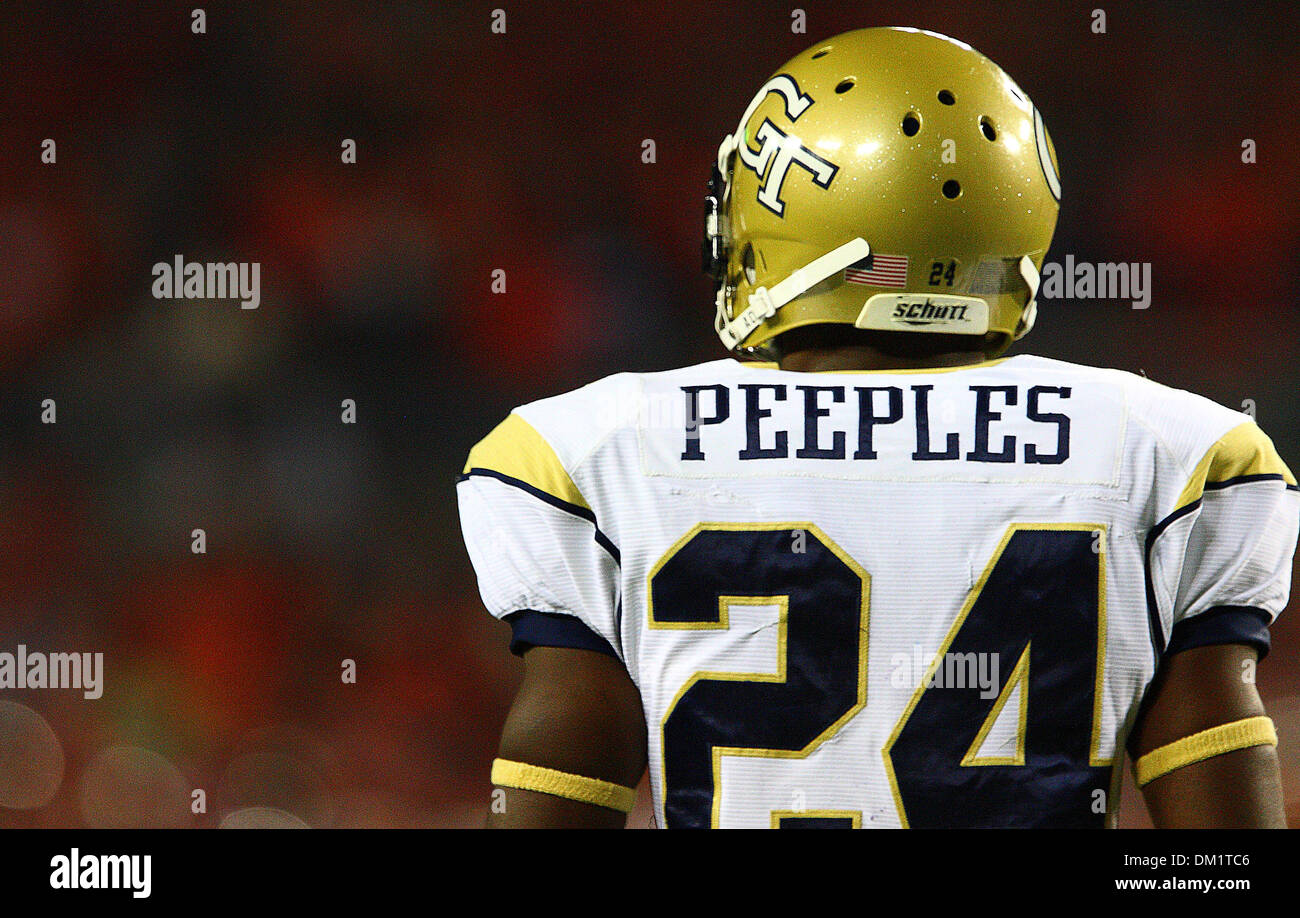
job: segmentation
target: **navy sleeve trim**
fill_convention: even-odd
[[[525,610],[505,616],[512,629],[510,649],[513,654],[521,656],[534,646],[543,646],[590,650],[617,658],[617,654],[607,641],[574,616],[530,610]]]
[[[1237,476],[1220,482],[1208,482],[1204,484],[1203,491],[1220,490],[1242,484],[1263,481],[1282,481],[1287,489],[1295,489],[1292,485],[1286,482],[1285,477],[1279,473],[1260,473]]]
[[[1167,650],[1168,645],[1164,636],[1154,589],[1151,560],[1153,547],[1158,538],[1176,521],[1200,508],[1204,499],[1203,495],[1199,498],[1176,510],[1149,530],[1145,542],[1145,586],[1147,602],[1149,629],[1156,659],[1160,659]],[[1221,482],[1207,483],[1204,487],[1204,491],[1220,490],[1235,486],[1263,481],[1282,481],[1288,491],[1300,491],[1300,486],[1287,483],[1281,474],[1265,473],[1254,475],[1244,475]],[[1267,628],[1260,659],[1268,652]],[[1209,641],[1208,643],[1232,643],[1235,641]]]
[[[1180,622],[1174,627],[1165,654],[1169,655],[1196,647],[1225,644],[1245,644],[1255,647],[1261,661],[1270,650],[1270,616],[1266,611],[1252,607],[1230,606],[1219,606]]]
[[[592,510],[563,500],[520,480],[489,469],[472,468],[466,472],[458,475],[456,480],[458,484],[474,476],[491,478],[523,491],[558,509],[591,523],[594,528],[594,540],[608,552],[615,562],[621,565],[621,555],[619,549],[599,527],[596,516]]]

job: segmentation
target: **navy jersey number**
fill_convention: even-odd
[[[869,578],[843,551],[811,524],[729,525],[698,526],[651,572],[649,587],[651,628],[727,629],[733,605],[775,606],[779,617],[777,674],[697,673],[678,694],[662,725],[666,822],[671,827],[708,827],[717,823],[719,763],[722,754],[782,758],[808,755],[865,704],[867,615]]]
[[[1059,529],[1012,527],[966,603],[884,751],[901,819],[911,827],[1102,827],[1106,818],[1110,762],[1097,756],[1099,720],[1096,710],[1104,642],[1103,532],[1098,527]],[[987,698],[977,685],[926,687],[939,666],[960,665],[974,654],[997,654],[1001,686],[996,698]],[[1005,755],[980,755],[980,745],[1012,694],[1019,694],[1015,748]]]
[[[1097,756],[1099,684],[1105,640],[1104,595],[1104,531],[1097,525],[1012,526],[968,599],[882,753],[901,822],[913,826],[1102,826],[1106,817],[1110,762]],[[650,628],[728,629],[730,607],[740,604],[776,607],[779,617],[777,674],[699,672],[679,691],[662,724],[664,814],[669,827],[706,827],[719,824],[721,756],[803,757],[811,753],[865,705],[869,576],[843,550],[811,524],[702,524],[686,535],[650,572]],[[947,660],[970,660],[969,654],[997,654],[999,685],[995,698],[979,688],[932,685],[930,676]],[[1015,748],[1005,755],[984,754],[981,744],[1013,695],[1018,696]],[[785,828],[849,824],[850,813],[782,813],[772,824]]]

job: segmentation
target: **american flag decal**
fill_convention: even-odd
[[[851,283],[904,289],[907,280],[908,256],[873,253],[866,258],[845,268],[845,281]]]

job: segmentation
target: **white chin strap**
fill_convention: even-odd
[[[864,239],[858,237],[815,259],[770,288],[757,287],[749,295],[746,309],[733,318],[728,318],[726,284],[721,284],[717,294],[715,329],[726,347],[733,351],[763,322],[775,315],[779,309],[814,286],[851,265],[866,258],[870,253],[870,247]],[[1035,271],[1033,289],[1037,290],[1037,272]],[[1032,312],[1027,312],[1029,322],[1032,326]]]
[[[1036,297],[1040,284],[1040,274],[1030,257],[1026,255],[1021,258],[1019,265],[1020,274],[1029,288],[1029,296],[1027,304],[1022,314],[1019,327],[1012,340],[1018,340],[1025,335],[1033,328],[1036,318]]]

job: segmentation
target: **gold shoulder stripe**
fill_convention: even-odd
[[[553,769],[497,758],[492,764],[491,781],[496,786],[517,788],[578,801],[627,813],[635,807],[636,790],[612,782],[576,775]]]
[[[1190,735],[1149,752],[1138,759],[1135,765],[1137,785],[1143,786],[1164,775],[1197,762],[1241,749],[1262,745],[1276,746],[1278,741],[1274,725],[1268,716],[1261,715],[1225,724]]]
[[[1175,510],[1180,509],[1200,499],[1208,485],[1220,484],[1244,476],[1275,474],[1281,476],[1288,485],[1296,485],[1296,479],[1277,452],[1270,438],[1252,421],[1247,421],[1231,430],[1212,445],[1193,471],[1188,482],[1178,500]]]
[[[589,506],[551,446],[536,429],[519,415],[512,413],[471,450],[463,472],[468,473],[473,469],[485,469],[513,478],[563,501],[590,510]]]

